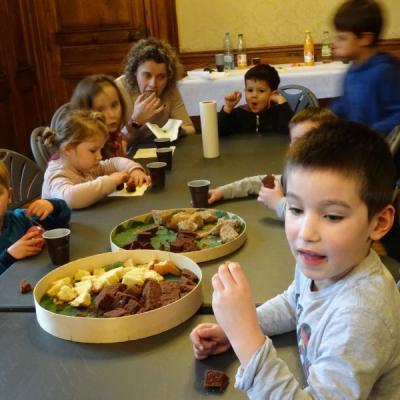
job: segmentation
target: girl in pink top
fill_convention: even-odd
[[[48,129],[44,135],[45,144],[56,147],[60,158],[50,161],[45,173],[42,191],[43,198],[60,198],[65,200],[71,209],[88,207],[113,191],[124,182],[133,183],[137,186],[151,183],[150,177],[146,175],[141,165],[127,158],[121,157],[112,157],[103,161],[101,152],[108,138],[108,131],[105,117],[102,113],[85,110],[76,110],[70,112],[61,120],[57,132]]]
[[[121,132],[125,110],[125,106],[119,89],[115,83],[113,77],[103,74],[94,74],[86,77],[79,82],[74,91],[71,98],[70,105],[71,110],[78,109],[86,109],[101,112],[105,115],[107,129],[108,129],[109,136],[102,150],[102,154],[105,159],[113,157],[126,157],[127,153],[127,141]]]

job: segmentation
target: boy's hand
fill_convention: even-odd
[[[231,113],[231,112],[235,106],[239,103],[240,100],[242,95],[241,92],[237,91],[231,91],[233,92],[229,92],[225,97],[225,104],[223,108],[225,113]]]
[[[29,218],[33,215],[37,216],[40,220],[43,220],[49,216],[54,210],[54,208],[51,202],[47,200],[43,199],[40,199],[35,201],[30,204],[26,211],[26,214]]]
[[[131,173],[128,182],[128,184],[132,182],[137,186],[142,186],[143,184],[147,184],[147,185],[151,184],[151,178],[150,176],[145,174],[142,169],[138,168],[135,168]]]
[[[110,176],[114,181],[116,185],[117,186],[126,182],[129,180],[129,173],[127,172],[115,172],[110,175]]]
[[[137,123],[141,125],[147,122],[155,115],[163,110],[165,106],[161,102],[159,97],[153,91],[150,95],[146,92],[139,95],[136,100],[134,104],[134,110],[131,119]]]
[[[283,188],[281,184],[280,179],[275,179],[275,184],[274,188],[269,188],[262,186],[259,192],[257,200],[258,201],[262,203],[267,207],[273,210],[276,210],[277,205],[280,200],[280,199],[284,197]]]
[[[246,365],[254,353],[264,342],[265,338],[258,324],[256,310],[249,285],[238,263],[227,262],[219,267],[218,272],[212,279],[213,291],[212,303],[214,314],[217,321],[225,333],[235,352],[242,364]]]
[[[193,346],[194,353],[196,358],[200,360],[207,358],[208,356],[218,354],[224,352],[230,348],[230,344],[226,336],[220,326],[214,323],[202,323],[192,330],[190,336]]]
[[[40,253],[43,247],[38,247],[39,244],[43,243],[43,238],[39,237],[36,231],[32,231],[27,233],[23,236],[11,246],[7,250],[9,254],[18,260]]]
[[[212,204],[224,198],[223,192],[219,189],[210,189],[208,195],[208,204]]]
[[[270,106],[274,104],[282,104],[287,102],[286,98],[284,96],[280,95],[278,91],[276,90],[272,92],[269,100],[269,104]]]

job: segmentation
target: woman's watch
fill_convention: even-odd
[[[140,124],[134,120],[132,119],[130,119],[129,122],[132,127],[137,129],[141,128],[142,124]]]

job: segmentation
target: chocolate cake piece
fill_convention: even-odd
[[[95,298],[95,302],[96,312],[105,312],[110,310],[114,308],[113,305],[115,297],[117,292],[126,290],[127,286],[121,283],[116,284],[104,287]]]
[[[134,182],[128,182],[126,185],[126,191],[130,193],[136,191],[136,186]]]
[[[123,308],[117,308],[112,310],[111,310],[104,313],[103,316],[106,318],[111,318],[124,316],[130,314]]]
[[[124,306],[123,308],[130,314],[136,314],[139,310],[141,308],[141,304],[135,300],[134,299],[130,299]]]
[[[116,190],[119,191],[124,189],[124,183],[121,183],[116,186]]]
[[[273,175],[269,174],[267,174],[262,180],[263,186],[267,188],[273,189],[275,186],[275,179]]]
[[[176,239],[170,243],[170,251],[172,252],[179,253],[183,251],[184,241],[185,240],[180,239]]]
[[[196,285],[193,281],[186,278],[182,278],[179,282],[180,282],[180,287],[181,297],[193,290]]]
[[[187,269],[183,268],[185,269],[182,269],[182,277],[192,281],[197,284],[199,279],[198,280],[198,276],[191,271]]]
[[[146,310],[151,310],[157,308],[161,306],[161,299],[160,301],[161,293],[161,288],[158,282],[155,281],[150,279],[147,279],[144,284],[143,288],[142,297],[144,302],[144,306]]]
[[[179,281],[163,281],[161,282],[160,283],[161,291],[161,295],[160,299],[162,304],[162,306],[166,305],[178,300],[180,297],[181,290],[180,289]]]
[[[24,294],[31,292],[33,290],[32,286],[27,280],[23,279],[20,282],[20,291],[23,295]]]
[[[141,296],[143,288],[141,285],[136,284],[131,287],[126,289],[124,292],[126,295],[130,295],[134,297],[137,300],[139,300]]]
[[[223,371],[215,370],[206,370],[204,374],[204,381],[203,385],[205,389],[212,391],[215,391],[220,392],[224,391],[227,386],[229,383],[229,378]]]

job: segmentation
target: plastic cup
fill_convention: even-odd
[[[158,148],[156,151],[158,161],[163,162],[164,162],[167,164],[166,168],[167,170],[171,170],[172,166],[172,163],[173,149],[169,147],[167,148]]]
[[[169,147],[171,143],[169,138],[155,138],[153,142],[157,148],[164,148]]]
[[[148,164],[147,163],[147,168],[149,171],[151,177],[152,183],[152,188],[155,189],[160,189],[165,187],[165,171],[167,166],[167,162],[153,162]]]
[[[65,264],[70,261],[70,238],[71,230],[64,228],[57,228],[59,229],[54,229],[44,232],[42,236],[46,241],[48,252],[52,263],[57,266]]]
[[[215,62],[216,68],[218,72],[223,72],[224,70],[224,54],[222,53],[217,53],[219,54],[215,54]]]
[[[192,180],[187,183],[191,194],[193,207],[198,208],[204,208],[208,207],[208,194],[209,190],[210,182],[209,180]]]

